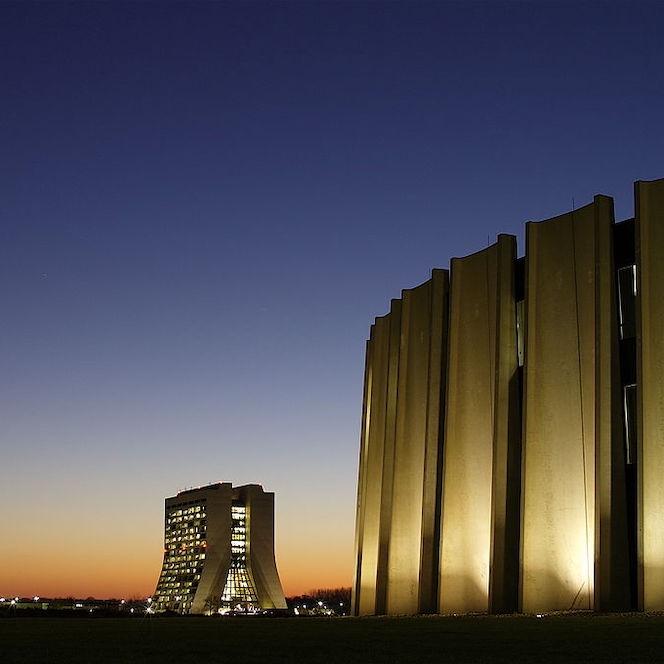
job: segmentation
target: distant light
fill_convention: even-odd
[[[0,597],[0,602],[4,602],[7,600],[4,597]]]
[[[127,603],[126,602],[126,600],[122,599],[120,603],[123,604]]]
[[[90,608],[89,613],[92,613],[94,611],[91,609]]]
[[[538,618],[542,618],[543,616],[543,614],[536,614],[537,619]]]
[[[33,600],[36,602],[39,601],[40,597],[38,596],[34,596]]]
[[[134,608],[131,608],[130,611],[132,613],[134,613]]]
[[[306,604],[303,604],[303,608],[306,609],[307,608]]]
[[[295,615],[299,615],[299,611],[297,607],[295,607],[294,611]]]
[[[19,597],[17,596],[14,598],[17,603],[19,601]]]
[[[151,603],[152,602],[152,598],[150,597],[148,597],[147,600],[148,603]]]
[[[75,606],[75,608],[83,608],[83,604],[81,603],[76,603]]]
[[[12,599],[10,603],[11,605],[15,605],[16,604],[16,600]]]
[[[322,601],[318,601],[318,606],[322,607],[323,606],[323,602]]]
[[[343,602],[340,602],[339,606],[340,605],[342,608],[344,606]]]

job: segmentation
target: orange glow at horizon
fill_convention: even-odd
[[[161,566],[163,551],[163,514],[153,509],[150,514],[127,513],[126,519],[110,523],[99,517],[90,506],[84,507],[71,505],[72,513],[66,523],[55,520],[44,513],[18,518],[9,531],[13,535],[0,540],[0,595],[27,597],[37,595],[44,597],[142,598],[150,596],[154,591]],[[317,588],[347,587],[351,585],[353,549],[353,522],[336,513],[328,518],[303,525],[301,512],[294,509],[288,513],[277,514],[275,550],[279,574],[286,596],[298,595]],[[149,519],[149,528],[143,526],[143,519]]]

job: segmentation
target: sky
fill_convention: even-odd
[[[597,192],[615,196],[617,218],[631,217],[633,180],[664,177],[664,6],[655,3],[411,2],[1,3],[0,16],[0,595],[140,597],[153,593],[162,561],[164,497],[211,482],[258,483],[275,493],[277,562],[286,594],[351,584],[364,346],[372,319],[387,312],[391,298],[427,279],[432,269],[487,245],[500,232],[516,234],[523,253],[523,222],[548,218],[590,201]]]

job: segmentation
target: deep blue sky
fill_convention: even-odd
[[[522,235],[523,221],[548,217],[589,201],[595,193],[615,194],[618,217],[632,215],[632,180],[664,177],[664,7],[655,3],[391,3],[3,3],[0,7],[0,376],[1,495],[14,543],[0,544],[5,561],[33,542],[36,523],[45,552],[62,538],[84,536],[101,548],[130,537],[144,589],[153,585],[159,562],[162,498],[181,487],[215,480],[256,481],[277,492],[279,556],[288,589],[350,581],[354,500],[364,343],[372,317],[386,312],[390,298],[426,279],[432,267],[446,267],[451,256],[474,252],[501,231]],[[300,581],[297,572],[311,558],[319,561],[319,576]],[[103,512],[107,528],[93,526],[92,514]],[[36,558],[24,577],[38,579]]]

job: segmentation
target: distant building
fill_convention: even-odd
[[[161,573],[153,599],[155,611],[172,611],[189,614],[207,614],[238,610],[251,612],[263,609],[286,609],[286,603],[276,567],[274,553],[274,493],[264,492],[260,485],[247,485],[233,488],[230,483],[218,483],[195,489],[183,491],[165,500],[164,558]]]
[[[356,559],[353,605],[354,614],[391,614],[587,610],[664,610],[664,180],[635,183],[635,217],[615,224],[613,199],[599,195],[588,205],[544,221],[527,223],[525,257],[517,258],[515,236],[499,235],[496,243],[468,256],[452,259],[450,269],[434,269],[431,279],[391,301],[390,312],[374,321],[367,346],[357,512]]]

